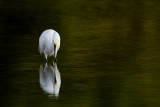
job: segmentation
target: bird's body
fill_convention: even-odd
[[[54,55],[55,61],[56,59],[57,53],[60,47],[60,38],[59,34],[55,31],[51,29],[47,30],[45,30],[41,35],[39,39],[39,50],[42,55],[43,52],[47,61],[47,57],[50,56]]]

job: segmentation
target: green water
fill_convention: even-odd
[[[160,0],[154,0],[107,0],[45,0],[47,1],[20,0],[12,1],[0,0],[0,57],[0,94],[0,106],[5,107],[27,107],[31,106],[38,107],[67,107],[132,107],[160,107],[160,101],[160,51]],[[38,49],[38,42],[40,34],[46,29],[54,29],[61,35],[61,45],[57,59],[57,67],[61,76],[61,84],[58,96],[47,93],[42,87],[40,83],[40,66],[45,66],[45,61],[44,56],[39,54]],[[52,58],[51,57],[48,62],[52,66]]]

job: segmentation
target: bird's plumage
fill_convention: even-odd
[[[47,57],[52,55],[56,55],[54,57],[56,58],[58,50],[59,50],[60,46],[60,37],[58,33],[54,30],[50,29],[46,30],[41,34],[41,35],[39,39],[39,50],[42,55],[43,52],[47,61]]]

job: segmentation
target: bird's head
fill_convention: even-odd
[[[55,31],[53,35],[53,39],[52,40],[54,44],[54,45],[58,46],[56,45],[60,45],[60,38],[59,34]]]
[[[53,36],[53,40],[54,48],[54,61],[56,61],[56,57],[58,49],[60,46],[60,37],[58,33],[56,31]],[[57,49],[57,47],[58,47],[58,48]]]

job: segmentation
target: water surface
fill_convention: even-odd
[[[158,0],[150,0],[146,1],[142,0],[138,1],[130,0],[121,0],[117,1],[113,0],[103,0],[99,1],[93,0],[64,0],[52,1],[54,0],[41,1],[21,0],[8,2],[4,0],[0,0],[0,14],[0,58],[1,62],[0,65],[1,69],[0,74],[0,88],[1,98],[0,102],[1,106],[17,107],[18,106],[22,107],[35,106],[41,107],[60,106],[78,107],[80,106],[89,107],[87,106],[132,107],[139,106],[152,107],[150,106],[159,107],[160,105],[159,101],[160,99],[160,71],[160,35],[159,29],[160,27],[160,8]],[[56,30],[61,35],[61,46],[58,55],[57,67],[59,70],[61,77],[61,84],[58,96],[46,92],[41,85],[40,80],[40,66],[45,67],[45,61],[44,56],[39,54],[38,49],[38,42],[40,34],[46,29],[51,29],[51,28]],[[52,59],[51,57],[48,63],[52,65]]]

